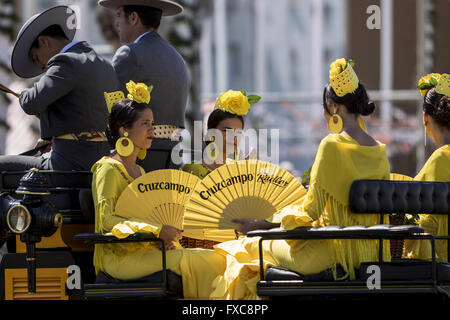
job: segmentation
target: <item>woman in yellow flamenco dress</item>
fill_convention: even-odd
[[[421,170],[414,179],[418,181],[433,181],[450,182],[450,75],[446,74],[429,74],[419,80],[419,88],[424,97],[423,108],[423,121],[425,128],[425,134],[429,136],[434,143],[436,149],[427,161]],[[431,233],[437,236],[446,236],[448,231],[448,216],[440,215],[433,215],[421,214],[419,217],[419,226],[423,227],[427,233]],[[431,245],[429,241],[407,240],[405,243],[405,256],[409,258],[431,260]],[[447,244],[447,240],[436,240],[436,259],[440,262],[448,262]]]
[[[321,141],[312,167],[310,185],[307,193],[295,204],[284,208],[267,220],[244,220],[240,231],[245,233],[251,230],[270,228],[280,225],[282,229],[289,230],[303,226],[316,226],[337,225],[341,226],[364,225],[373,225],[379,223],[379,215],[360,215],[352,214],[348,206],[349,191],[352,181],[359,179],[389,179],[390,169],[384,145],[375,140],[363,130],[359,115],[369,115],[374,111],[375,105],[369,101],[365,88],[359,81],[349,61],[340,58],[330,66],[330,84],[324,88],[324,116],[328,123],[328,128],[333,132]],[[369,240],[272,240],[263,242],[264,267],[279,266],[304,274],[316,274],[332,267],[335,277],[355,279],[355,269],[363,262],[378,260],[378,242]],[[214,283],[215,289],[211,295],[210,299],[258,299],[256,292],[256,284],[259,279],[259,262],[258,246],[259,236],[226,242],[215,246],[215,250],[227,258],[227,267],[224,274],[217,277]],[[386,241],[383,259],[390,262],[389,245]],[[336,270],[340,264],[345,274],[338,275]],[[352,81],[343,81],[344,77],[350,78]]]
[[[240,153],[239,144],[243,133],[244,125],[244,116],[249,112],[251,105],[256,103],[260,100],[260,96],[252,95],[247,96],[245,91],[238,91],[230,90],[221,94],[216,101],[215,110],[208,116],[207,125],[207,135],[211,135],[210,139],[202,152],[203,156],[200,163],[192,162],[184,165],[183,170],[197,176],[201,179],[205,178],[209,173],[223,165],[240,159]],[[234,230],[211,230],[208,232],[228,238],[234,238],[236,234]],[[246,160],[256,158],[254,154],[250,153]],[[233,158],[228,157],[233,155]]]
[[[178,242],[181,236],[182,231],[168,225],[151,224],[143,220],[121,218],[119,212],[115,212],[115,205],[121,193],[132,181],[145,173],[143,169],[136,164],[137,157],[145,157],[145,152],[150,147],[154,135],[153,114],[148,104],[150,100],[150,94],[145,85],[130,83],[126,86],[130,93],[127,98],[114,104],[111,110],[107,132],[109,142],[116,150],[112,156],[100,159],[92,168],[93,175],[92,188],[95,210],[95,233],[106,233],[110,232],[118,238],[124,238],[136,232],[149,232],[163,239],[166,245],[167,268],[182,277],[184,297],[190,299],[207,299],[212,291],[211,282],[224,271],[225,261],[223,257],[217,254],[213,250],[193,249],[183,249]],[[94,254],[94,264],[97,275],[100,270],[116,279],[125,280],[137,279],[162,270],[161,249],[155,243],[125,243],[123,244],[96,244]]]
[[[244,125],[244,117],[250,109],[251,105],[257,103],[261,98],[255,95],[246,95],[246,91],[238,91],[230,90],[220,95],[217,99],[214,111],[208,116],[207,125],[207,136],[210,136],[210,140],[206,144],[201,161],[193,162],[186,164],[183,168],[184,171],[191,173],[202,179],[214,170],[227,163],[240,159],[240,153],[239,144],[243,133]],[[246,159],[255,159],[255,155],[251,153]],[[233,159],[228,157],[233,155]]]

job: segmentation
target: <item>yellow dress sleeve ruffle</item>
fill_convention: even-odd
[[[119,223],[114,226],[111,231],[113,235],[119,239],[123,239],[133,234],[138,233],[151,233],[158,237],[162,227],[162,225],[158,224],[151,224],[147,222],[143,222],[134,220],[128,220]]]
[[[294,204],[286,207],[280,210],[269,219],[266,220],[273,223],[280,223],[280,227],[285,230],[291,230],[299,227],[303,227],[312,226],[313,219],[305,212],[302,211],[302,204]]]

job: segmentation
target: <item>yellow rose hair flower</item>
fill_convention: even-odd
[[[127,98],[134,101],[138,103],[144,103],[148,104],[150,102],[151,98],[151,93],[153,89],[153,85],[149,87],[143,83],[136,83],[132,81],[129,81],[126,85],[126,87],[129,93],[127,96]]]
[[[343,71],[344,71],[347,65],[347,62],[345,58],[340,58],[342,59],[338,59],[331,64],[330,66],[329,77],[331,78],[335,77],[341,73]]]
[[[425,96],[429,90],[437,86],[438,83],[441,77],[442,76],[438,73],[431,73],[426,75],[419,79],[418,85],[417,88],[419,89],[422,96]]]
[[[247,95],[245,90],[239,91],[229,90],[228,92],[222,93],[216,101],[215,105],[215,109],[220,109],[227,112],[238,115],[242,116],[247,114],[250,108],[250,105],[258,102],[262,98],[256,95]]]

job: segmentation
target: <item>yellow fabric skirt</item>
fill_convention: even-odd
[[[219,274],[223,274],[225,270],[225,258],[212,250],[200,249],[178,249],[166,251],[166,265],[168,269],[182,277],[184,298],[187,299],[208,299],[213,289],[212,284],[215,279]],[[119,256],[111,253],[106,253],[102,256],[105,272],[114,278],[124,280],[138,279],[162,270],[162,258],[161,251],[157,248],[147,248],[133,250],[124,255]]]
[[[446,236],[448,228],[448,218],[447,216],[420,214],[419,225],[422,229],[423,227],[426,233],[430,233],[436,236]],[[404,257],[414,259],[432,260],[432,249],[430,240],[416,240],[409,239],[405,240]],[[448,247],[447,240],[436,240],[435,244],[436,262],[448,262],[448,257],[447,249]]]
[[[260,237],[251,237],[222,243],[214,246],[217,253],[226,257],[226,268],[224,273],[216,278],[213,285],[215,290],[211,293],[210,299],[245,300],[254,300],[261,299],[256,292],[256,285],[260,278],[260,269],[258,245]],[[321,272],[334,266],[336,262],[335,255],[332,251],[327,240],[268,240],[263,242],[263,260],[265,270],[270,266],[279,266],[304,274],[312,274]]]

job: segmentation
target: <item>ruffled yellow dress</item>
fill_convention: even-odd
[[[111,233],[120,239],[136,232],[149,232],[158,236],[162,226],[154,223],[150,224],[142,220],[121,218],[115,210],[115,205],[121,193],[133,180],[121,163],[109,157],[103,157],[92,167],[93,177],[92,186],[93,198],[95,206],[95,233]],[[106,244],[96,244],[94,252],[94,264],[96,272],[102,271],[117,279],[128,280],[140,278],[162,270],[162,258],[161,251],[155,243],[142,243]],[[182,249],[181,244],[175,243],[179,249],[166,251],[166,258],[167,268],[182,277],[184,298],[189,299],[208,299],[212,289],[211,284],[216,277],[224,272],[225,264],[225,258],[212,250],[196,249]],[[143,175],[144,170],[140,168]]]
[[[321,141],[312,169],[309,191],[294,204],[281,210],[267,221],[280,224],[283,229],[288,230],[303,226],[316,226],[337,225],[341,226],[364,225],[374,225],[379,223],[380,215],[353,215],[348,206],[349,192],[351,184],[356,179],[389,179],[390,169],[384,145],[380,143],[376,146],[361,146],[350,136],[332,133]],[[273,240],[263,242],[263,252],[265,268],[269,266],[280,266],[304,274],[318,273],[330,268],[336,271],[337,265],[341,265],[345,272],[344,278],[355,279],[355,270],[363,262],[378,261],[378,241],[368,240]],[[259,299],[256,293],[256,284],[259,279],[258,237],[230,241],[217,245],[215,249],[227,258],[227,267],[224,274],[218,277],[214,283],[215,289],[209,298],[213,299]],[[389,241],[385,241],[383,260],[390,261]]]
[[[431,181],[450,182],[450,145],[446,145],[434,151],[414,180],[421,181]],[[446,236],[448,231],[448,216],[444,215],[437,215],[421,214],[419,217],[419,226],[424,228],[426,232],[438,236]],[[431,243],[427,240],[407,240],[405,243],[405,249],[404,251],[407,258],[431,260]],[[436,240],[436,260],[440,262],[444,262],[448,261],[447,245],[447,240]]]

